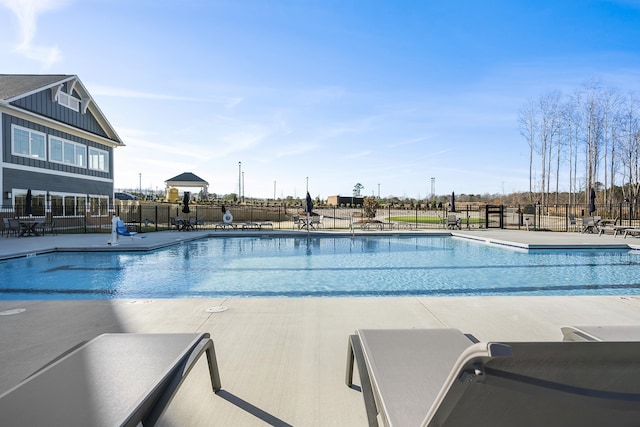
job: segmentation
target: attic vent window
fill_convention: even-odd
[[[61,105],[78,112],[80,111],[80,99],[74,97],[70,95],[63,92],[58,92],[58,103]]]

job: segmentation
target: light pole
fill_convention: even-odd
[[[435,196],[435,177],[431,177],[431,197],[432,201]]]
[[[306,192],[308,192],[308,189],[309,177],[306,177]]]
[[[274,180],[274,194],[273,192],[274,196],[273,198],[274,200],[274,204],[276,200],[276,180]]]
[[[240,203],[241,199],[241,175],[242,177],[241,168],[241,162],[239,161],[238,163],[239,169],[238,194],[238,203]]]
[[[141,183],[141,175],[143,174],[139,173],[139,190],[140,198],[142,198]]]
[[[242,202],[246,201],[245,200],[245,196],[244,198],[245,193],[244,184],[244,170],[242,173]]]

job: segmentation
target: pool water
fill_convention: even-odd
[[[352,237],[246,237],[214,238],[190,242],[151,252],[91,253],[53,253],[0,262],[0,299],[74,299],[285,296],[291,297],[350,296],[543,295],[627,295],[640,293],[640,253],[628,250],[515,250],[453,237],[356,236]]]

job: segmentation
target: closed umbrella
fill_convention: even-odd
[[[455,212],[456,211],[455,204],[455,192],[452,192],[451,199],[451,212]]]
[[[306,202],[305,211],[307,215],[307,231],[309,231],[309,227],[310,217],[312,213],[313,205],[311,197],[308,191],[307,190],[306,198]]]
[[[596,197],[595,190],[592,188],[591,187],[590,193],[589,212],[591,214],[596,211],[595,205],[595,201]]]
[[[190,213],[189,203],[190,193],[185,191],[183,201],[183,205],[182,212],[187,214]]]
[[[25,210],[26,214],[31,216],[33,212],[32,199],[32,194],[31,189],[28,189],[27,192],[26,199],[26,203]]]

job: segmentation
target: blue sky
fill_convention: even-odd
[[[116,150],[115,187],[138,188],[141,177],[143,189],[164,189],[164,181],[183,172],[192,172],[209,182],[212,194],[238,192],[238,162],[242,162],[245,197],[273,197],[275,181],[276,196],[304,196],[308,179],[311,196],[350,195],[356,182],[364,186],[362,194],[421,198],[430,195],[433,176],[436,194],[489,194],[528,190],[528,147],[518,128],[518,112],[525,102],[551,90],[572,92],[594,77],[625,91],[640,90],[640,0],[593,1],[589,0],[484,1],[272,0],[0,0],[0,73],[77,74],[127,146]]]

